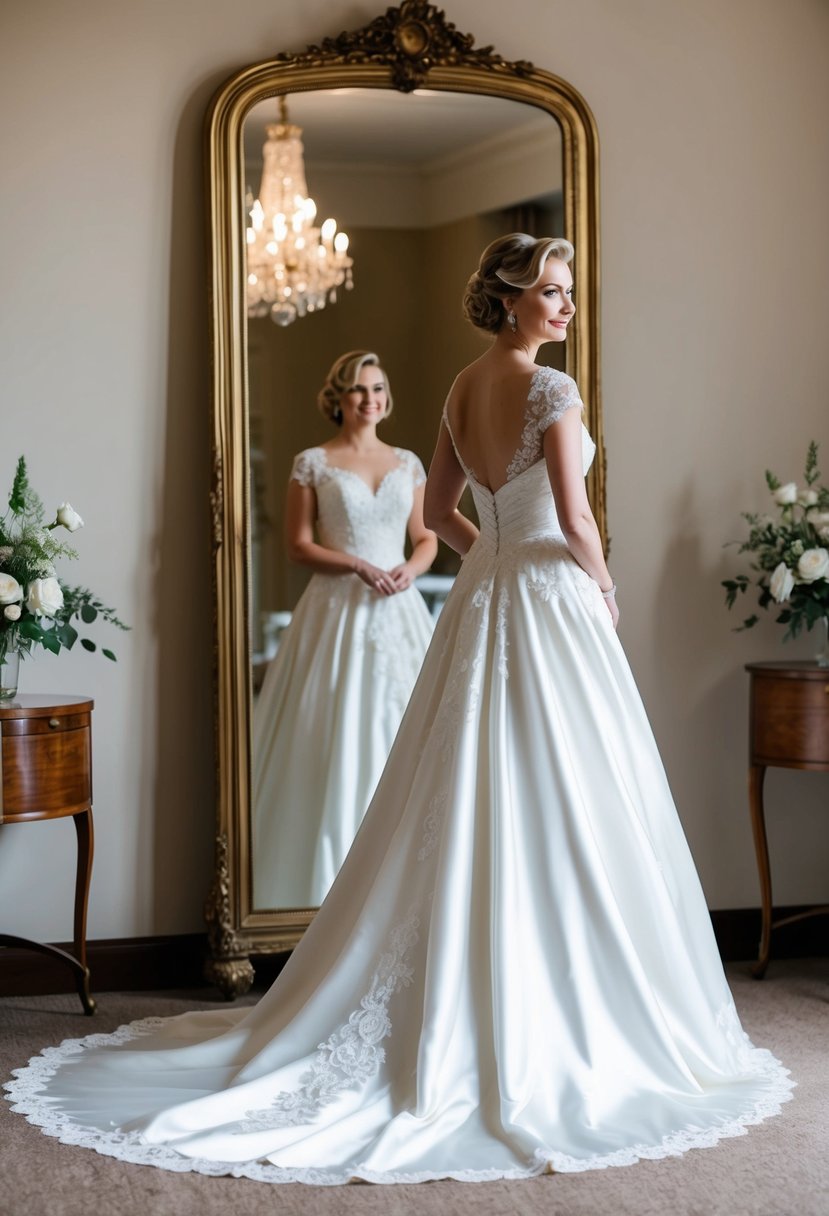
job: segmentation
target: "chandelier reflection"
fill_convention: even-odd
[[[306,184],[301,127],[289,124],[285,96],[279,98],[280,118],[278,123],[267,126],[263,155],[263,168],[259,196],[255,201],[249,193],[246,201],[249,217],[247,232],[247,310],[250,317],[269,317],[278,325],[287,326],[297,319],[337,301],[338,287],[352,288],[352,258],[348,256],[349,237],[338,230],[334,218],[326,219],[320,228],[315,227],[316,205],[309,196]]]

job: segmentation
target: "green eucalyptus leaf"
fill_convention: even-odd
[[[102,648],[102,654],[113,662],[117,661],[116,656],[111,650],[106,648]]]
[[[81,618],[86,624],[90,624],[94,622],[98,615],[98,610],[88,603],[84,603],[81,607],[80,612]]]
[[[808,599],[804,606],[804,613],[807,623],[809,629],[826,614],[826,609],[820,602],[814,599]]]
[[[34,641],[40,641],[43,632],[36,618],[29,615],[24,615],[20,620],[18,624],[18,631],[20,636]]]
[[[81,646],[89,652],[94,652],[96,649],[96,644],[88,638],[80,638]]]
[[[61,642],[56,630],[42,630],[41,643],[45,649],[54,654],[59,654],[61,647]]]
[[[59,637],[62,645],[69,650],[72,648],[78,637],[78,633],[68,621],[63,623],[57,631]]]

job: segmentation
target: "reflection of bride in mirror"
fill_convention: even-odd
[[[423,524],[424,469],[416,454],[381,442],[375,429],[393,408],[388,381],[376,355],[361,351],[345,354],[334,363],[318,396],[320,411],[340,429],[335,439],[296,455],[287,492],[286,533],[288,556],[315,571],[267,672],[254,712],[252,772],[253,892],[255,907],[313,907],[321,904],[351,845],[385,763],[431,636],[432,620],[413,580],[433,562],[438,542]],[[407,532],[412,550],[408,560],[403,556]]]

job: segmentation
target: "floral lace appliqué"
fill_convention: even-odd
[[[346,1089],[363,1083],[378,1071],[385,1058],[385,1051],[379,1044],[392,1033],[388,1005],[397,989],[411,983],[413,972],[409,962],[411,952],[418,940],[419,919],[413,908],[404,920],[391,934],[389,951],[382,955],[368,992],[346,1022],[321,1044],[298,1090],[282,1092],[264,1111],[251,1111],[230,1129],[236,1135],[311,1123],[322,1109]]]
[[[507,628],[507,624],[510,602],[509,590],[503,584],[499,589],[497,598],[496,621],[497,671],[502,678],[507,679],[509,674],[507,653],[509,644]]]
[[[490,575],[478,587],[469,600],[469,610],[464,614],[455,645],[450,647],[451,639],[447,638],[443,654],[451,665],[451,671],[441,699],[439,710],[429,742],[437,747],[444,762],[449,760],[456,748],[462,721],[471,721],[475,714],[480,697],[485,653],[485,641],[493,589],[493,579]]]
[[[518,449],[506,469],[506,480],[511,481],[542,458],[542,437],[545,430],[568,410],[577,406],[583,407],[575,382],[568,376],[551,368],[541,367],[534,373],[527,401],[525,424]]]
[[[417,855],[418,862],[428,858],[434,851],[437,845],[439,837],[439,831],[444,815],[448,798],[447,791],[443,789],[432,797],[429,804],[429,810],[423,824],[423,831],[422,844]]]
[[[716,1024],[741,1066],[750,1072],[756,1068],[757,1052],[763,1050],[755,1047],[741,1025],[737,1011],[732,1000],[722,1005],[716,1016]]]
[[[401,462],[401,466],[410,473],[415,489],[426,482],[426,473],[423,465],[419,458],[412,452],[404,449],[396,448],[396,453]]]
[[[303,486],[313,488],[317,486],[326,467],[327,463],[324,451],[320,446],[302,451],[295,456],[290,476],[291,480],[296,481]]]
[[[543,602],[548,604],[562,595],[561,580],[559,575],[553,567],[540,573],[536,577],[528,578],[526,584],[528,589]]]
[[[364,633],[355,639],[355,650],[365,645],[371,648],[375,677],[386,680],[386,694],[401,717],[405,709],[420,671],[422,648],[410,614],[402,608],[397,595],[374,603]],[[416,590],[409,589],[399,594],[403,596],[419,594]]]

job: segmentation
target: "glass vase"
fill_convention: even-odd
[[[9,700],[15,697],[18,690],[20,654],[16,639],[7,640],[0,662],[0,701]]]
[[[824,616],[817,622],[815,626],[818,644],[818,649],[815,655],[815,660],[819,666],[829,668],[829,616]]]

